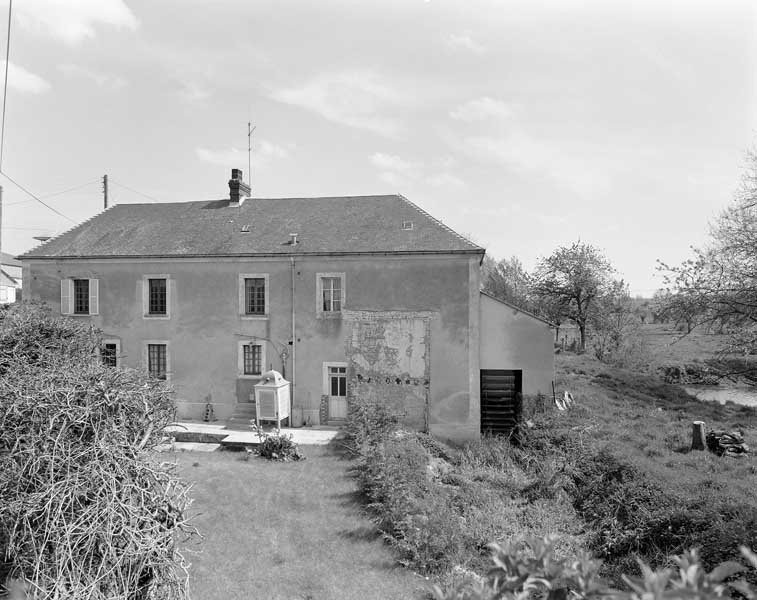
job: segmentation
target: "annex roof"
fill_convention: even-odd
[[[484,250],[453,231],[401,195],[262,199],[249,197],[239,206],[230,206],[228,200],[141,204],[120,204],[111,208],[20,256],[21,260],[42,258],[215,256],[381,253],[462,253],[483,254]],[[291,233],[297,233],[297,245],[290,244]]]
[[[497,297],[482,290],[480,290],[480,295],[504,305],[533,319],[541,322],[547,325],[551,328],[556,328],[555,324],[533,313]]]

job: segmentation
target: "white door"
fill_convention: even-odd
[[[347,385],[346,368],[346,364],[325,364],[325,388],[324,393],[329,397],[328,404],[329,420],[341,420],[347,418],[347,396],[346,389]]]

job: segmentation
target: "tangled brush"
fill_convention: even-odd
[[[187,566],[178,548],[182,537],[194,534],[185,515],[189,503],[186,486],[177,478],[169,464],[158,462],[151,450],[160,440],[162,428],[174,418],[174,407],[166,384],[137,371],[107,367],[100,363],[98,333],[69,319],[55,319],[35,305],[0,312],[0,585],[3,581],[3,561],[14,579],[23,581],[30,597],[41,599],[77,598],[139,600],[186,598]]]

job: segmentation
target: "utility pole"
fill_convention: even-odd
[[[103,176],[103,188],[104,204],[104,208],[107,209],[108,207],[108,175],[106,174],[104,175]]]

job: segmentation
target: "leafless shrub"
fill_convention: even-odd
[[[136,600],[186,598],[187,565],[178,549],[179,537],[193,533],[185,515],[189,503],[186,487],[174,474],[170,465],[157,461],[150,450],[159,442],[162,428],[173,419],[174,409],[167,386],[136,371],[104,367],[95,353],[100,341],[96,332],[69,319],[55,319],[39,307],[27,306],[0,313],[0,563],[10,564],[13,577],[24,581],[30,598],[83,598]]]

